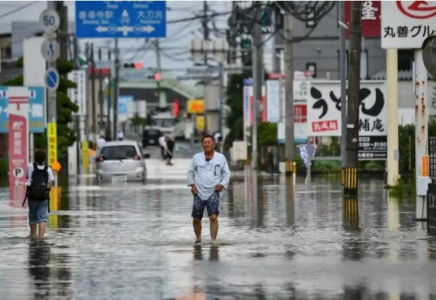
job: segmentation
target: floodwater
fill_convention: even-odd
[[[149,179],[146,185],[135,184],[95,187],[92,175],[70,180],[70,185],[61,188],[59,202],[53,203],[45,242],[32,241],[28,238],[27,211],[18,203],[9,203],[7,189],[0,189],[0,299],[7,299],[429,299],[436,296],[436,239],[428,234],[423,224],[414,222],[414,204],[408,200],[389,199],[380,179],[361,180],[358,213],[354,202],[343,202],[339,178],[313,178],[311,185],[306,185],[302,177],[294,190],[282,176],[257,176],[257,194],[252,187],[256,184],[250,171],[235,173],[232,184],[221,205],[219,240],[218,246],[210,246],[208,219],[203,219],[203,246],[195,247],[190,215],[192,199],[184,177],[190,160],[176,159],[173,167],[164,166],[164,162],[149,160]]]

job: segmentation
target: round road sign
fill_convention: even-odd
[[[49,62],[53,62],[55,61],[59,58],[60,52],[60,48],[59,43],[55,40],[47,40],[47,39],[42,43],[41,50],[42,56],[43,56],[45,60]]]
[[[54,91],[58,88],[59,84],[59,75],[56,69],[52,68],[50,68],[46,71],[45,76],[45,84],[48,90],[50,91]]]
[[[60,19],[58,14],[55,10],[49,9],[45,9],[41,14],[39,19],[39,23],[42,29],[47,33],[51,33],[57,30],[60,24]]]

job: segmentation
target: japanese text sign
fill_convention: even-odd
[[[68,79],[76,84],[78,88],[68,88],[68,96],[72,102],[79,106],[79,111],[74,115],[78,115],[82,116],[86,115],[87,111],[87,77],[86,70],[75,70],[68,73]]]
[[[89,155],[88,150],[89,150],[88,146],[88,142],[86,141],[82,141],[82,164],[83,168],[87,169],[89,165]]]
[[[307,106],[307,130],[308,136],[341,136],[341,104],[340,81],[318,81],[309,83],[309,92]],[[387,135],[387,101],[384,81],[361,81],[360,88],[359,135],[364,136],[383,136]]]
[[[28,116],[28,125],[30,133],[43,133],[45,129],[45,87],[41,86],[31,86],[25,88],[28,89],[28,99],[29,103]],[[0,86],[0,133],[8,133],[9,131],[8,119],[9,113],[9,101],[8,99],[9,95],[8,91],[13,87]]]
[[[9,140],[9,184],[10,200],[17,200],[24,199],[27,166],[28,160],[28,137],[29,133],[28,122],[29,98],[28,87],[10,87],[8,91],[9,109],[8,113]]]
[[[195,114],[203,114],[204,112],[204,100],[188,100],[188,113]]]
[[[366,38],[367,37],[380,37],[381,17],[380,19],[381,11],[381,1],[362,1],[361,15],[362,25],[362,37]],[[351,5],[352,1],[345,1],[345,23],[350,27],[351,9]],[[350,35],[350,31],[345,29],[345,36],[348,38]]]
[[[56,123],[48,123],[48,129],[47,127],[48,135],[47,133],[48,139],[48,158],[49,166],[53,166],[53,163],[57,162],[57,128]]]
[[[421,49],[424,41],[427,37],[436,33],[436,3],[431,1],[382,1],[382,22],[381,31],[382,49]]]

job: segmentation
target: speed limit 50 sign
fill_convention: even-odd
[[[60,19],[58,14],[55,10],[49,9],[45,9],[41,14],[39,19],[39,23],[42,29],[47,33],[51,33],[55,31],[59,28],[60,23]]]

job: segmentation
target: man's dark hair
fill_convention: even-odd
[[[211,138],[214,143],[215,141],[215,140],[213,136],[209,134],[207,134],[203,136],[201,140],[202,144],[205,138]]]
[[[44,151],[40,150],[38,151],[36,151],[34,158],[36,163],[40,165],[44,164],[45,160],[46,162],[47,157],[46,153]]]

